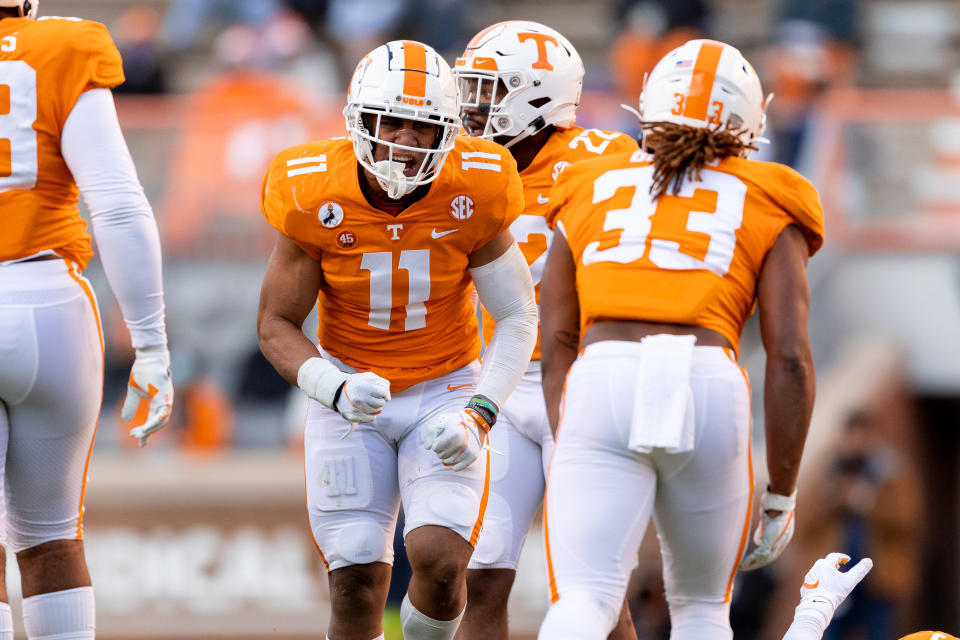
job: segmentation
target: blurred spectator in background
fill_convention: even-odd
[[[266,23],[272,16],[282,8],[281,0],[172,0],[167,11],[164,23],[165,40],[173,51],[180,51],[193,49],[205,44],[218,29],[237,23],[244,23],[250,25],[258,25]]]
[[[133,7],[122,13],[114,23],[111,30],[118,48],[123,58],[123,66],[125,82],[115,89],[114,93],[156,94],[163,93],[166,89],[166,59],[159,43],[161,18],[157,10],[151,7]]]
[[[610,56],[611,71],[616,89],[628,104],[635,105],[642,89],[644,77],[665,54],[689,40],[703,37],[708,19],[708,9],[704,0],[617,0],[614,11],[614,25],[619,29],[612,46]]]
[[[259,28],[244,24],[231,25],[214,42],[215,74],[187,100],[181,140],[172,160],[169,193],[159,221],[165,248],[173,254],[202,254],[206,256],[262,256],[268,253],[272,236],[260,223],[255,203],[265,166],[277,151],[300,140],[343,134],[344,127],[338,105],[327,107],[310,99],[310,82],[334,76],[331,65],[325,73],[322,62],[313,65],[313,75],[293,82],[273,71],[272,67],[292,59],[312,42],[302,21],[288,13]]]
[[[407,0],[329,0],[327,20],[327,30],[332,40],[338,48],[340,56],[340,76],[343,80],[342,86],[346,86],[356,65],[366,53],[372,50],[382,43],[393,39],[407,6]]]
[[[853,85],[856,57],[855,47],[857,0],[824,0],[810,1],[790,0],[784,8],[775,31],[776,35],[764,58],[763,73],[767,88],[775,97],[768,111],[768,120],[771,124],[766,136],[772,140],[771,158],[811,175],[810,146],[817,123],[816,110],[823,95],[832,88]]]
[[[384,41],[399,38],[427,42],[442,55],[450,59],[459,53],[461,45],[471,35],[473,26],[467,20],[472,4],[466,0],[287,0],[289,5],[304,16],[314,27],[316,33],[336,47],[340,59],[338,91],[347,84],[357,63],[366,53]],[[325,6],[327,14],[321,19],[321,10]],[[321,29],[319,24],[324,18],[326,22]]]
[[[401,25],[402,37],[429,43],[436,50],[447,59],[452,59],[461,53],[463,44],[473,35],[473,23],[468,21],[471,5],[467,0],[406,0],[406,9]]]
[[[921,519],[920,506],[921,495],[917,477],[907,457],[892,446],[866,413],[857,412],[851,415],[839,440],[830,472],[821,478],[812,494],[817,498],[806,503],[807,514],[798,523],[798,535],[808,539],[818,549],[841,548],[855,558],[868,557],[880,559],[870,579],[860,586],[837,611],[825,635],[825,640],[888,640],[899,636],[904,630],[899,618],[917,586],[920,551],[916,528]]]

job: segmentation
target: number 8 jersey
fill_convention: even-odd
[[[60,133],[79,96],[89,89],[115,87],[124,81],[121,57],[103,24],[74,18],[43,17],[36,21],[26,18],[6,18],[0,22],[0,261],[16,260],[49,250],[84,267],[92,255],[89,233],[77,209],[78,190],[60,152]]]
[[[361,371],[372,371],[390,380],[394,392],[463,367],[478,357],[480,344],[468,268],[468,256],[508,228],[524,208],[523,192],[515,161],[503,147],[486,140],[460,136],[425,196],[394,216],[370,206],[359,186],[358,163],[349,139],[338,139],[304,144],[285,150],[274,159],[264,179],[260,206],[267,221],[318,262],[324,276],[318,299],[320,344],[325,351]]]
[[[793,223],[803,231],[812,256],[823,244],[823,213],[816,190],[805,178],[785,165],[730,157],[703,169],[700,182],[686,180],[680,188],[655,201],[650,194],[653,172],[652,157],[642,151],[580,162],[562,173],[551,194],[547,222],[564,233],[575,262],[582,334],[595,319],[627,319],[700,326],[722,333],[737,350],[742,327],[754,309],[757,280],[765,257],[785,227]]]

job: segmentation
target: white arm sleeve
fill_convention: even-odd
[[[515,243],[499,257],[489,263],[470,270],[480,301],[495,320],[494,332],[484,353],[481,371],[476,393],[484,396],[501,408],[520,380],[529,363],[537,338],[538,314],[530,270],[519,247]]]
[[[151,208],[145,196],[118,122],[112,94],[108,89],[99,88],[86,91],[80,96],[63,126],[61,137],[61,152],[87,205],[102,264],[112,290],[121,308],[134,348],[166,344],[159,235]]]

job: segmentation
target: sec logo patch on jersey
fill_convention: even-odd
[[[555,163],[553,168],[552,177],[553,181],[555,182],[560,174],[570,165],[570,161],[562,160]]]
[[[354,248],[359,244],[359,240],[357,236],[353,231],[347,230],[343,230],[336,236],[336,243],[339,248],[343,250],[349,250]]]
[[[473,199],[466,195],[458,195],[451,201],[450,210],[450,214],[455,220],[464,221],[470,218],[473,214],[475,210],[475,205]]]
[[[344,216],[342,208],[340,205],[334,202],[327,202],[320,206],[317,213],[320,223],[327,228],[336,228],[342,221]]]

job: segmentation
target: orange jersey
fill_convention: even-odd
[[[757,280],[765,257],[786,225],[795,224],[805,233],[811,256],[823,244],[823,213],[815,188],[797,172],[783,165],[730,157],[703,171],[701,182],[686,181],[679,191],[654,201],[649,194],[653,172],[651,157],[641,151],[581,163],[566,170],[551,194],[547,221],[562,228],[575,260],[582,332],[596,319],[627,319],[701,326],[721,333],[737,348],[743,325],[754,309]]]
[[[508,228],[523,208],[523,193],[515,162],[505,148],[486,140],[460,136],[426,195],[394,217],[370,206],[359,187],[358,164],[349,138],[303,144],[283,151],[274,159],[262,184],[261,208],[268,222],[320,263],[324,278],[318,299],[320,345],[333,356],[361,371],[373,371],[391,381],[393,392],[455,370],[474,360],[479,354],[479,337],[467,257]]]
[[[5,18],[0,21],[0,230],[0,261],[13,260],[50,250],[85,267],[92,254],[89,234],[77,208],[78,190],[60,151],[60,132],[78,97],[89,89],[114,87],[124,81],[121,58],[104,24],[73,18],[42,18],[36,21],[24,18]]]
[[[520,174],[523,185],[525,208],[510,228],[530,267],[538,303],[540,292],[540,283],[547,254],[553,235],[545,220],[550,191],[559,174],[571,164],[590,158],[638,150],[638,144],[634,139],[622,133],[572,127],[568,129],[558,129],[550,137],[531,163]],[[494,320],[483,308],[483,324],[484,340],[487,344],[492,339]],[[540,360],[539,327],[538,340],[531,360]]]

